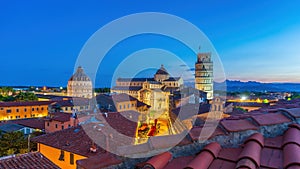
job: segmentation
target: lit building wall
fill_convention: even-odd
[[[28,118],[33,118],[44,117],[48,115],[48,105],[31,105],[25,106],[27,105],[21,106],[10,106],[0,105],[0,121],[3,120],[10,120]]]
[[[38,143],[38,151],[55,164],[59,167],[63,169],[76,169],[76,161],[79,160],[87,158],[87,157],[76,154],[66,151],[65,151],[52,147],[42,144]],[[61,159],[60,158],[63,153],[63,160]],[[71,155],[72,154],[74,155]]]

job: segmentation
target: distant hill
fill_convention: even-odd
[[[222,88],[226,83],[227,89],[227,91],[232,92],[250,91],[257,92],[266,92],[264,91],[271,92],[300,92],[300,83],[262,83],[254,81],[243,82],[239,81],[226,80],[225,82],[221,83],[216,83],[215,81],[214,85],[215,89]]]
[[[239,81],[229,80],[227,80],[221,83],[214,82],[214,90],[219,90],[223,91],[227,86],[227,91],[230,92],[241,92],[245,91],[260,92],[300,92],[300,83],[262,83],[254,81],[243,82]],[[194,82],[189,82],[187,83],[184,84],[188,86],[194,87]]]

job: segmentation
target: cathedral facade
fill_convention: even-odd
[[[150,105],[152,110],[157,111],[168,111],[169,107],[169,96],[171,91],[180,89],[183,85],[183,79],[180,77],[171,77],[164,67],[165,66],[161,65],[160,69],[158,69],[153,78],[118,78],[116,82],[116,86],[114,86],[111,90],[112,93],[125,93],[134,97],[146,104]]]

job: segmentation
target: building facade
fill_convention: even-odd
[[[211,100],[212,98],[213,100],[213,63],[211,57],[211,53],[199,53],[197,57],[197,60],[195,64],[195,88],[199,90],[203,91],[207,93],[207,99]]]
[[[28,101],[24,102],[0,102],[0,121],[5,120],[11,120],[27,118],[31,118],[44,117],[48,115],[48,109],[51,102],[47,101]]]
[[[80,66],[79,66],[75,74],[71,76],[71,77],[68,82],[67,91],[67,95],[73,97],[93,98],[92,82],[90,78],[86,75],[82,67]]]
[[[180,89],[183,85],[183,79],[180,77],[171,77],[162,64],[159,70],[158,69],[153,78],[118,78],[116,82],[116,86],[114,86],[111,90],[112,93],[125,93],[131,96],[136,98],[140,101],[146,104],[151,106],[151,111],[168,111],[169,107],[169,99],[170,91]]]

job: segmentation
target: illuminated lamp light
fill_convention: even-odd
[[[244,101],[248,98],[246,96],[242,96],[241,99],[243,101]]]
[[[269,100],[268,99],[264,99],[263,102],[264,103],[269,103]]]

